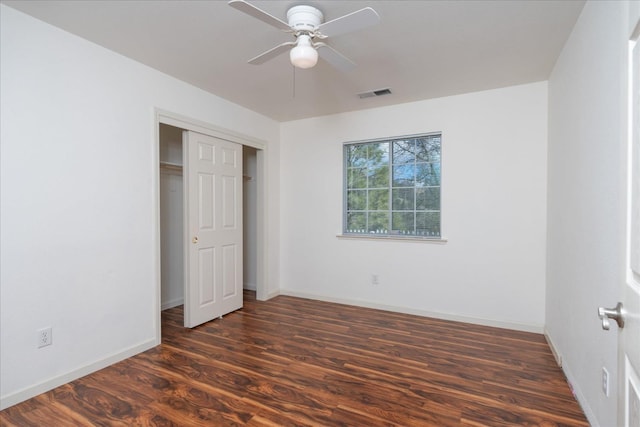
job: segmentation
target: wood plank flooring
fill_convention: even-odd
[[[162,345],[0,412],[0,426],[383,426],[589,426],[575,400],[542,335],[433,319],[282,296],[263,302],[256,301],[254,293],[246,292],[244,309],[191,330],[182,328],[182,307],[166,310],[162,316]]]

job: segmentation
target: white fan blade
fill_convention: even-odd
[[[275,17],[253,5],[243,0],[232,0],[227,3],[234,8],[266,23],[284,31],[291,31],[289,24]]]
[[[319,42],[314,44],[318,51],[320,57],[326,61],[334,67],[344,72],[352,70],[356,65],[355,63],[331,47],[324,43]]]
[[[284,52],[289,50],[291,46],[295,46],[297,42],[285,42],[255,57],[247,62],[254,65],[259,65],[269,60],[274,58]]]
[[[367,7],[362,9],[324,23],[318,26],[319,32],[325,36],[331,37],[350,32],[357,31],[364,28],[378,24],[380,22],[380,18],[376,11],[370,7]]]

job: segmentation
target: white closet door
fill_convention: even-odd
[[[189,131],[186,135],[185,153],[186,201],[186,252],[185,327],[193,327],[241,308],[243,303],[242,192],[242,145]]]

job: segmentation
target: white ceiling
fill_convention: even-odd
[[[380,25],[325,40],[333,47],[357,63],[357,68],[347,73],[339,72],[321,60],[316,67],[306,70],[293,69],[286,53],[262,65],[249,65],[247,60],[280,43],[291,40],[292,36],[231,8],[226,1],[76,1],[1,1],[5,4],[212,93],[279,121],[285,121],[546,80],[584,5],[583,0],[413,1],[251,1],[255,5],[286,22],[286,9],[295,4],[309,4],[321,10],[327,21],[367,6],[373,7],[381,17]],[[389,87],[393,94],[376,98],[360,99],[356,93]]]

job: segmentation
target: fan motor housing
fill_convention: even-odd
[[[311,6],[301,5],[290,8],[287,12],[287,17],[290,27],[295,31],[315,31],[322,22],[324,17],[321,11]]]

